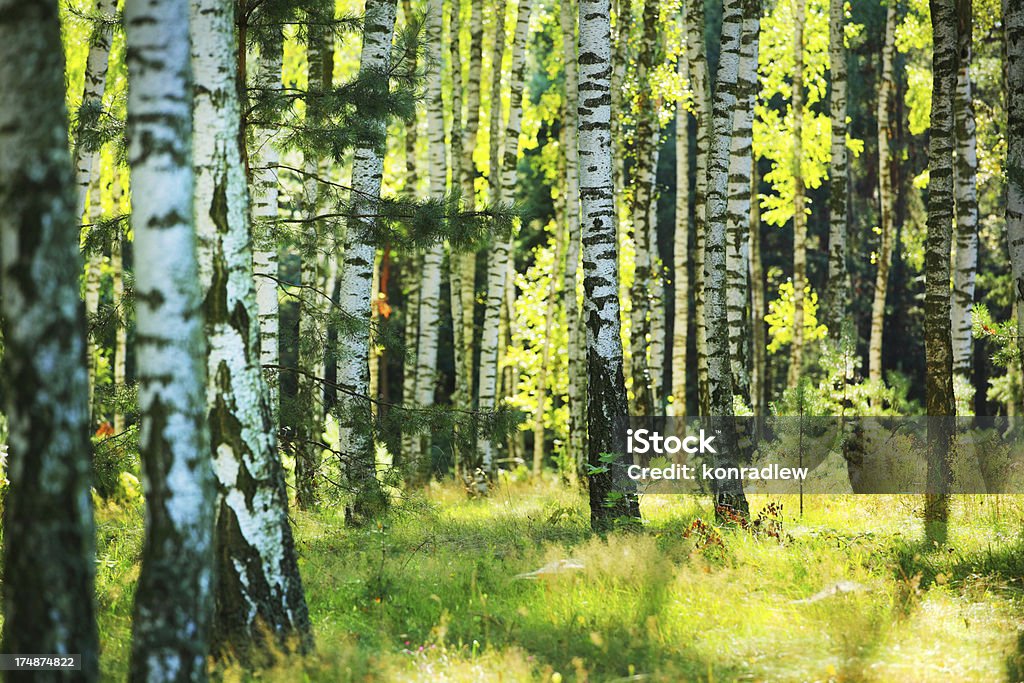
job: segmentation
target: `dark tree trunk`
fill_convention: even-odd
[[[929,455],[925,520],[929,539],[940,540],[944,539],[948,507],[947,491],[950,477],[949,455],[949,416],[955,413],[952,376],[952,347],[950,321],[950,257],[954,211],[953,156],[955,148],[954,121],[954,97],[958,67],[958,21],[956,0],[931,0],[931,16],[933,35],[933,85],[929,150],[929,186],[925,267],[926,278],[925,295],[926,405],[929,417],[928,440]]]
[[[0,82],[4,91],[0,115],[0,146],[5,152],[0,168],[0,240],[3,244],[0,276],[4,355],[2,373],[9,430],[9,490],[4,501],[3,587],[4,603],[3,652],[81,654],[81,671],[36,673],[32,680],[96,680],[98,667],[98,647],[93,598],[94,568],[94,532],[90,494],[90,455],[84,313],[79,297],[79,275],[82,271],[72,165],[67,146],[68,125],[65,107],[64,56],[61,42],[57,2],[0,1]]]

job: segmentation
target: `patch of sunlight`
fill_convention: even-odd
[[[1019,599],[995,598],[983,603],[971,601],[941,588],[933,588],[922,597],[920,604],[905,620],[897,624],[884,644],[880,647],[875,660],[864,671],[866,680],[889,681],[893,680],[978,681],[1004,680],[1007,676],[1006,659],[1014,652],[1018,619],[1013,616],[1020,611]]]

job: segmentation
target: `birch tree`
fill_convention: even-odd
[[[653,0],[646,0],[643,11],[643,37],[637,64],[635,155],[636,162],[632,218],[635,261],[634,277],[630,293],[631,303],[631,358],[632,390],[634,397],[633,412],[638,415],[653,415],[657,404],[652,377],[660,368],[651,369],[648,356],[651,332],[652,302],[655,276],[654,265],[657,247],[652,222],[655,209],[656,176],[660,127],[657,104],[652,97],[651,72],[661,57],[659,41],[659,4]]]
[[[120,397],[126,385],[127,351],[127,313],[125,305],[123,248],[124,236],[118,233],[113,239],[111,247],[112,293],[112,304],[118,315],[118,321],[115,333],[112,379],[115,395]],[[121,169],[117,168],[114,172],[112,195],[115,214],[120,214],[124,191],[121,179]],[[113,426],[115,434],[121,434],[125,429],[125,416],[119,399],[113,418]]]
[[[756,417],[766,415],[765,407],[766,395],[766,357],[767,349],[765,323],[765,286],[761,252],[761,218],[760,201],[753,200],[750,207],[750,261],[752,352],[751,393],[751,406]],[[757,197],[759,185],[758,165],[754,163],[752,168],[751,189],[751,197]]]
[[[465,124],[462,128],[461,155],[458,161],[458,172],[463,204],[467,211],[476,211],[476,200],[475,181],[478,173],[472,156],[477,145],[480,121],[482,57],[483,41],[482,0],[470,0],[470,26],[469,64],[465,86],[466,98],[466,113]],[[474,382],[474,359],[476,344],[475,310],[476,306],[476,253],[470,250],[456,254],[456,260],[460,277],[461,343],[460,359],[463,382],[460,395],[463,408],[468,409],[472,406]]]
[[[577,296],[577,275],[580,265],[581,243],[578,140],[578,110],[579,97],[577,59],[577,17],[575,0],[566,0],[560,4],[560,27],[562,32],[565,85],[565,208],[567,241],[562,293],[566,317],[569,367],[568,390],[569,414],[569,453],[578,473],[582,473],[582,464],[586,459],[586,387],[587,371],[585,339]]]
[[[418,334],[418,348],[415,375],[415,401],[417,406],[433,406],[437,377],[441,281],[444,256],[444,245],[439,242],[428,247],[423,256],[419,295]],[[428,178],[430,196],[439,201],[446,195],[447,170],[441,64],[442,0],[429,0],[426,12],[426,57],[431,68],[426,87],[429,164]],[[431,436],[429,432],[419,436],[414,452],[422,472],[429,466]]]
[[[1018,340],[1024,337],[1024,6],[1013,0],[1002,0],[1005,37],[1007,112],[1007,159],[1006,163],[1007,191],[1006,216],[1008,241],[1013,281],[1014,303],[1017,322]]]
[[[78,189],[77,217],[87,213],[87,221],[92,231],[103,219],[101,200],[101,171],[99,161],[101,146],[95,130],[102,114],[113,28],[116,21],[117,8],[115,0],[97,0],[93,7],[92,27],[84,76],[82,99],[78,110],[73,161]],[[103,255],[101,248],[95,247],[90,250],[86,265],[86,284],[85,288],[86,320],[92,320],[98,313]],[[87,339],[87,353],[90,413],[94,402],[98,346],[91,333]]]
[[[829,59],[831,79],[830,101],[831,137],[829,172],[829,201],[828,282],[827,294],[828,306],[826,322],[834,341],[840,341],[842,327],[847,315],[849,291],[849,275],[847,265],[847,251],[849,175],[846,141],[847,131],[847,56],[845,44],[845,0],[830,0],[829,43]]]
[[[931,0],[931,15],[933,46],[933,77],[929,145],[929,185],[927,227],[925,250],[925,396],[927,413],[930,417],[928,429],[929,454],[925,516],[928,537],[942,539],[948,511],[947,489],[950,477],[948,454],[950,432],[948,422],[942,417],[955,414],[952,375],[952,351],[950,317],[950,257],[954,216],[954,173],[953,160],[955,149],[954,101],[958,67],[958,18],[955,0]]]
[[[269,661],[267,653],[309,644],[310,626],[288,515],[288,498],[283,469],[277,454],[276,432],[260,365],[259,328],[250,233],[248,197],[240,144],[240,112],[236,71],[237,49],[234,32],[234,8],[231,0],[191,0],[192,69],[194,74],[193,161],[195,172],[195,222],[199,279],[203,288],[205,331],[208,345],[206,397],[211,453],[218,489],[215,544],[217,563],[214,647],[246,660]]]
[[[280,153],[272,140],[273,130],[266,126],[256,126],[254,133],[254,143],[249,153],[252,200],[251,210],[254,236],[253,266],[255,278],[260,344],[260,363],[267,371],[268,400],[276,430],[280,406],[280,388],[275,369],[280,365],[279,348],[278,252],[276,242],[272,234],[272,227],[278,218],[279,190],[278,167]],[[283,38],[278,30],[271,33],[271,39],[261,47],[256,64],[255,88],[273,92],[281,89],[281,74],[283,58]]]
[[[805,183],[803,171],[804,68],[804,28],[806,13],[806,0],[793,0],[794,42],[794,62],[791,107],[792,116],[793,180],[793,317],[791,350],[787,386],[795,387],[802,373],[805,331],[804,326],[804,305],[806,285],[807,247],[807,218],[805,204]]]
[[[78,112],[73,160],[77,193],[76,217],[80,219],[85,211],[90,184],[93,178],[98,176],[99,148],[92,129],[101,115],[106,83],[113,28],[117,20],[117,0],[95,0],[92,5],[92,27],[85,69],[82,97]]]
[[[450,18],[453,120],[451,133],[452,143],[452,189],[460,195],[463,209],[471,212],[477,210],[475,184],[477,173],[473,157],[480,122],[483,27],[482,0],[470,0],[468,67],[464,88],[462,79],[461,26],[462,0],[452,0],[450,10]],[[452,401],[458,409],[471,410],[473,405],[476,338],[476,285],[477,263],[475,250],[450,251],[451,287],[456,373],[456,390]],[[472,465],[475,458],[466,458],[470,454],[461,452],[464,439],[453,442],[455,476],[460,476],[467,464]],[[465,122],[463,125],[462,94],[466,102]]]
[[[659,414],[663,414],[665,403],[664,378],[666,361],[667,327],[665,265],[661,257],[658,236],[658,202],[656,196],[650,207],[650,216],[648,220],[649,242],[652,246],[651,257],[651,265],[652,275],[650,297],[650,332],[651,338],[648,351],[651,382],[651,389],[655,410]]]
[[[956,219],[955,258],[951,312],[953,355],[953,372],[964,380],[956,386],[966,387],[973,373],[972,314],[978,258],[978,200],[976,183],[978,163],[976,125],[974,109],[971,64],[973,51],[972,42],[972,20],[970,11],[960,11],[961,24],[958,49],[960,61],[954,98],[954,109],[956,140],[956,159],[954,170]],[[962,412],[971,396],[957,396],[958,412]]]
[[[733,392],[726,307],[726,248],[728,216],[728,184],[734,120],[733,113],[738,103],[742,27],[745,7],[743,0],[724,0],[720,56],[713,101],[707,174],[707,215],[704,270],[706,297],[705,315],[706,319],[709,389],[709,415],[718,419],[715,423],[720,430],[720,459],[732,458],[739,446],[733,418]],[[740,479],[716,480],[713,487],[717,508],[727,507],[745,515],[749,510]]]
[[[403,368],[402,393],[403,402],[409,404],[415,402],[416,380],[416,360],[418,353],[419,317],[419,298],[422,255],[416,252],[408,256],[407,262],[403,264],[402,276],[405,287],[405,308],[403,338],[405,353]],[[404,184],[404,193],[408,199],[416,199],[418,181],[417,162],[418,116],[405,125],[404,146],[405,165]],[[408,460],[413,460],[418,442],[412,430],[406,429],[402,433],[401,449],[402,457]],[[402,8],[403,20],[407,29],[414,20],[411,0],[402,0]],[[418,63],[417,54],[412,54],[409,58],[405,75],[411,79],[415,77]]]
[[[131,676],[136,681],[205,681],[213,605],[213,540],[215,489],[205,417],[206,355],[193,226],[192,105],[189,35],[189,3],[184,0],[128,0],[125,10],[128,74],[131,85],[128,96],[128,157],[132,172],[134,251],[139,267],[136,274],[136,349],[139,387],[140,449],[147,518],[142,551],[142,564],[135,596]]]
[[[681,102],[676,107],[675,119],[676,183],[675,206],[675,225],[673,245],[673,291],[674,305],[672,355],[672,414],[677,417],[686,416],[686,410],[689,304],[689,232],[690,226],[689,209],[689,114]],[[677,72],[681,80],[689,80],[688,62],[685,53],[677,57]],[[679,19],[681,33],[685,36],[685,22],[681,11]]]
[[[451,193],[460,195],[465,188],[463,168],[464,147],[462,102],[464,91],[462,78],[461,29],[461,0],[449,0],[448,12],[449,70],[451,82],[451,125],[449,138],[451,147]],[[463,280],[465,273],[462,256],[454,249],[449,248],[448,258],[449,300],[452,318],[455,385],[452,401],[455,406],[466,406],[467,384],[466,364],[463,356],[466,352],[464,303],[463,294]],[[458,448],[453,447],[456,471],[460,466],[460,454]],[[469,304],[469,316],[473,316],[473,305]],[[472,196],[471,187],[469,202]]]
[[[489,109],[488,133],[489,146],[488,183],[491,202],[500,201],[501,189],[501,161],[500,156],[502,139],[501,130],[503,120],[501,100],[503,76],[505,72],[503,65],[506,42],[506,0],[496,0],[493,9],[494,35],[491,59],[491,81],[489,93]]]
[[[889,144],[890,128],[889,115],[894,87],[892,76],[896,19],[896,0],[889,0],[888,5],[882,56],[882,70],[879,89],[877,114],[878,132],[880,223],[880,244],[876,259],[877,267],[871,319],[871,333],[869,345],[869,379],[879,383],[882,379],[882,357],[885,308],[892,254],[893,229],[893,216],[892,168]]]
[[[501,343],[500,326],[501,311],[505,301],[511,235],[496,237],[488,256],[487,289],[484,324],[481,339],[479,390],[479,407],[483,410],[493,410],[497,404],[499,347]],[[531,0],[520,0],[512,48],[512,65],[510,75],[510,109],[503,136],[504,147],[500,162],[490,168],[497,184],[492,186],[492,196],[505,204],[511,204],[515,197],[515,182],[518,159],[522,112],[523,85],[526,61],[525,56],[531,10]],[[483,470],[490,472],[493,468],[494,446],[489,438],[485,437],[479,441]],[[492,115],[501,120],[501,107],[500,90],[491,90]],[[496,39],[503,40],[503,32]],[[492,138],[492,147],[497,141]]]
[[[584,317],[586,328],[588,364],[588,462],[593,472],[589,479],[589,498],[592,527],[606,527],[617,517],[637,517],[639,513],[636,498],[628,493],[612,496],[614,485],[623,478],[616,468],[608,467],[602,456],[607,453],[626,454],[625,433],[620,427],[627,415],[618,295],[618,276],[614,191],[612,176],[612,143],[610,135],[611,101],[611,48],[609,0],[581,0],[579,4],[579,41],[578,45],[580,190],[584,284]]]
[[[383,152],[374,145],[363,144],[355,150],[352,174],[352,197],[353,215],[345,234],[343,250],[337,257],[342,260],[339,309],[344,318],[358,322],[339,335],[338,366],[338,385],[345,390],[337,397],[344,425],[341,449],[349,458],[347,470],[349,482],[355,491],[356,501],[353,510],[357,518],[372,514],[382,501],[377,483],[373,434],[369,427],[372,423],[369,365],[370,361],[373,276],[375,249],[370,238],[379,202],[383,170]],[[363,74],[387,73],[391,62],[391,47],[397,10],[396,0],[367,0],[360,63]],[[380,120],[374,123],[383,138],[386,121]]]
[[[319,322],[320,308],[315,298],[319,289],[317,273],[322,229],[327,225],[318,218],[320,165],[322,160],[317,150],[303,149],[302,197],[303,220],[299,237],[300,257],[299,283],[300,287],[297,350],[296,395],[290,417],[295,433],[295,473],[296,501],[300,509],[309,510],[316,506],[320,476],[320,456],[321,408],[317,400],[317,387],[315,381],[322,356],[322,342]],[[327,57],[334,54],[328,49],[327,28],[318,14],[311,14],[308,18],[306,37],[307,78],[305,124],[308,129],[314,130],[323,125],[325,115],[322,98],[326,90],[325,70]]]
[[[86,262],[85,285],[85,308],[87,321],[95,319],[99,309],[101,281],[101,273],[104,257],[102,247],[97,244],[90,248]],[[97,167],[92,175],[92,181],[89,185],[88,215],[87,220],[91,226],[97,226],[103,219],[99,168]],[[89,334],[87,338],[86,357],[87,358],[90,415],[94,404],[98,345],[93,334]]]
[[[615,21],[612,43],[611,108],[613,112],[620,112],[624,109],[623,105],[624,85],[631,54],[630,36],[633,30],[633,0],[614,0],[612,5]],[[623,196],[626,182],[625,163],[625,151],[626,147],[620,117],[612,116],[611,131],[613,162],[613,181],[616,196]],[[622,223],[619,214],[616,214],[616,229],[621,231]]]
[[[747,0],[744,7],[737,89],[737,106],[733,114],[733,127],[728,176],[728,213],[726,255],[726,305],[733,390],[746,403],[750,403],[750,356],[747,309],[750,298],[749,261],[749,227],[751,196],[751,178],[753,162],[753,116],[758,87],[758,52],[761,6],[760,0]]]
[[[697,135],[694,225],[695,249],[693,262],[694,278],[695,347],[697,364],[698,402],[701,416],[708,414],[710,395],[707,366],[704,267],[706,205],[707,189],[707,152],[709,144],[711,108],[710,82],[708,78],[704,32],[704,3],[697,0],[689,0],[686,5],[687,43],[687,55],[697,128]]]
[[[550,382],[553,346],[552,336],[556,318],[560,282],[557,271],[564,258],[564,251],[566,244],[566,226],[564,200],[560,199],[556,204],[556,227],[554,237],[554,259],[545,300],[544,333],[541,351],[540,370],[537,376],[535,396],[536,402],[533,418],[533,430],[532,475],[537,478],[541,474],[545,449],[545,418]],[[510,318],[515,314],[514,299],[511,303]],[[514,278],[514,272],[509,274]]]
[[[4,90],[0,111],[0,236],[3,246],[0,256],[0,312],[4,348],[2,372],[10,454],[7,473],[10,483],[3,505],[3,648],[9,653],[81,654],[81,670],[53,673],[49,680],[98,680],[98,646],[94,600],[94,530],[90,492],[90,460],[88,382],[85,361],[85,320],[79,296],[79,225],[72,165],[67,146],[68,126],[65,104],[64,59],[60,33],[58,3],[1,0],[0,9],[0,77]]]
[[[502,100],[503,92],[502,85],[505,72],[504,63],[506,48],[506,16],[507,4],[505,0],[498,0],[492,9],[493,31],[493,49],[491,55],[491,81],[489,93],[488,120],[488,198],[493,203],[499,202],[502,194],[502,128],[504,121]],[[499,383],[497,366],[507,320],[501,308],[504,292],[498,297],[502,301],[491,301],[491,276],[490,263],[492,249],[488,251],[485,269],[484,326],[480,333],[481,350],[478,371],[477,390],[478,405],[482,410],[485,405],[496,405]],[[486,437],[478,442],[479,459],[483,470],[492,472],[493,446]],[[489,361],[494,357],[494,369],[485,369],[485,358]],[[488,347],[492,335],[495,339],[496,349],[492,352]],[[485,385],[484,375],[492,372],[495,377]]]

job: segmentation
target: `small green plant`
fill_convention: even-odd
[[[978,303],[973,306],[972,321],[972,332],[975,339],[992,341],[996,349],[993,355],[993,360],[997,365],[1008,366],[1021,358],[1020,336],[1019,338],[1015,320],[1001,321],[995,321],[986,305]]]
[[[610,469],[610,465],[616,461],[619,457],[616,453],[602,453],[599,457],[599,461],[603,464],[599,465],[592,465],[589,463],[586,464],[586,471],[589,476],[609,473]]]

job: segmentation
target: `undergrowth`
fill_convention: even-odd
[[[1024,500],[1011,497],[962,497],[955,500],[947,545],[924,545],[919,500],[910,496],[806,496],[802,518],[796,497],[752,497],[753,522],[720,523],[706,499],[678,496],[648,497],[643,501],[644,529],[600,535],[589,532],[584,500],[552,479],[539,484],[505,483],[487,499],[469,501],[457,487],[436,485],[405,500],[376,525],[354,530],[336,512],[296,513],[296,540],[317,642],[315,654],[282,660],[276,668],[250,674],[224,665],[214,669],[215,678],[229,680],[340,681],[730,681],[734,680],[837,681],[1015,680],[1022,670],[1016,629],[1022,613],[1024,558],[1020,528]],[[124,680],[130,651],[130,617],[140,549],[142,516],[137,504],[102,509],[98,518],[98,590],[104,680]]]

